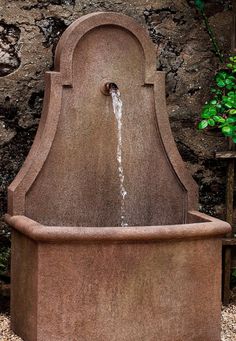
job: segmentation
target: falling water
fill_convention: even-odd
[[[117,121],[117,153],[118,171],[120,183],[120,187],[121,209],[121,226],[124,227],[128,226],[128,223],[126,222],[125,211],[125,199],[127,195],[127,193],[124,186],[124,172],[122,164],[122,101],[121,99],[119,90],[116,88],[111,88],[110,92],[112,97],[113,110]]]

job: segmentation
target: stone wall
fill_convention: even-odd
[[[223,218],[224,211],[225,163],[214,159],[214,151],[226,149],[226,140],[214,131],[200,132],[195,129],[199,110],[209,95],[209,85],[218,65],[218,60],[214,55],[208,35],[200,18],[194,7],[194,0],[178,0],[174,1],[164,0],[132,0],[128,1],[122,0],[105,1],[95,0],[32,0],[0,0],[0,145],[0,215],[7,211],[6,188],[15,176],[22,164],[29,150],[36,132],[41,112],[44,89],[44,74],[46,70],[53,69],[53,56],[58,39],[69,24],[82,15],[96,11],[116,11],[133,17],[140,23],[149,30],[150,37],[157,46],[157,69],[167,71],[167,82],[166,86],[168,110],[172,128],[180,153],[187,164],[194,178],[200,186],[200,210]],[[208,16],[225,53],[230,52],[230,40],[231,2],[226,0],[206,0]],[[6,234],[6,226],[1,222],[2,233]]]

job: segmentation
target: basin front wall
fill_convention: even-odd
[[[38,244],[17,231],[13,229],[11,236],[11,326],[13,330],[23,338],[23,340],[29,341],[37,340],[37,305],[38,293],[37,289],[38,281]]]
[[[34,244],[35,252],[29,249],[29,256],[24,252],[20,255],[31,260],[33,266],[37,261],[37,285],[29,286],[21,279],[14,279],[12,290],[12,312],[14,318],[14,310],[19,311],[19,301],[16,306],[16,293],[20,285],[25,294],[21,297],[24,310],[16,323],[16,318],[12,321],[14,330],[27,341],[152,341],[220,341],[220,312],[221,242],[217,239],[150,242],[117,242],[83,243],[78,241],[64,244],[50,244],[44,243]],[[33,322],[27,317],[28,301],[37,302],[37,314],[32,316]],[[21,235],[17,242],[23,246],[28,238]],[[30,276],[28,271],[24,269],[26,276]],[[17,256],[13,254],[13,263]],[[24,259],[18,259],[18,262],[24,262]]]

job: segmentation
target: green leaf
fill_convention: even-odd
[[[211,126],[215,126],[215,121],[212,119],[208,119],[208,124]]]
[[[217,95],[215,96],[219,96],[222,95],[222,90],[214,88],[215,87],[211,87],[211,90],[210,91],[215,94]]]
[[[225,122],[225,119],[223,117],[216,115],[217,116],[213,116],[213,119],[216,121],[214,122],[223,123]]]
[[[208,111],[206,112],[201,114],[201,118],[205,119],[209,119],[211,116],[209,112]]]
[[[202,120],[198,125],[198,129],[205,129],[208,125],[208,121],[206,120]]]
[[[228,69],[229,68],[233,68],[233,64],[227,64]]]
[[[226,71],[222,70],[220,70],[216,75],[217,79],[219,77],[223,79],[227,78],[228,73]]]
[[[234,88],[234,84],[229,84],[225,87],[229,90],[232,90],[230,89]]]
[[[222,127],[222,133],[227,136],[231,136],[233,132],[233,130],[231,126],[226,126]]]
[[[209,112],[211,115],[215,115],[217,112],[216,108],[215,107],[211,107],[209,108]]]
[[[232,84],[233,84],[232,80],[229,78],[228,77],[225,81],[225,82],[227,85]]]
[[[231,109],[229,112],[230,115],[236,115],[236,109]]]
[[[230,109],[234,107],[234,103],[231,101],[227,101],[226,103],[225,101],[225,106]]]
[[[203,0],[196,0],[194,1],[196,8],[200,11],[204,11],[205,5]]]
[[[222,97],[222,101],[226,107],[230,109],[235,108],[236,108],[236,97],[234,92],[230,92],[229,94],[228,92],[228,96],[224,96]],[[231,95],[232,94],[234,95]]]
[[[236,122],[235,121],[235,119],[231,117],[230,117],[226,119],[226,123],[229,124]]]
[[[233,135],[232,138],[233,142],[236,143],[236,135]],[[236,270],[234,270],[235,272],[235,278],[236,276]]]
[[[225,82],[222,80],[220,79],[216,81],[218,86],[220,87],[224,87],[225,86]]]
[[[230,97],[235,96],[235,92],[232,91],[228,93],[228,97],[229,95]]]

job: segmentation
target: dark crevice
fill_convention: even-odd
[[[165,7],[157,9],[153,8],[153,7],[150,9],[145,9],[143,13],[145,17],[152,16],[150,15],[157,14],[164,14],[164,16],[168,15],[169,14],[176,14],[177,12],[177,10],[172,6],[173,7],[169,6],[171,7]]]
[[[3,21],[0,21],[0,40],[1,50],[0,73],[0,77],[3,77],[13,72],[17,69],[19,68],[21,62],[18,53],[19,49],[18,42],[20,38],[21,31],[20,30],[16,25],[8,24]]]
[[[0,106],[0,116],[1,120],[5,121],[5,123],[8,123],[14,121],[17,116],[18,112],[18,108],[12,105],[8,105],[10,106]]]
[[[182,158],[186,163],[187,161],[189,162],[194,164],[199,162],[198,157],[196,153],[188,146],[182,142],[180,141],[177,142],[179,152],[180,152]]]
[[[1,147],[0,151],[1,169],[0,195],[0,216],[7,212],[7,187],[12,181],[15,177],[27,155],[29,151],[33,141],[36,131],[36,127],[31,127],[29,130],[18,129],[18,132],[12,140],[7,144]],[[2,235],[8,234],[8,230],[6,226],[4,234]]]
[[[46,0],[38,0],[38,3],[30,5],[26,5],[21,8],[25,10],[39,9],[48,8],[49,5],[67,5],[74,6],[75,4],[75,0],[52,0],[50,1]]]
[[[200,90],[202,89],[199,87],[195,87],[193,88],[192,88],[188,90],[188,94],[192,96],[195,94]]]
[[[47,8],[49,5],[49,3],[39,3],[31,5],[26,5],[22,6],[22,9],[25,10],[29,11],[35,9],[40,9]]]
[[[42,89],[41,91],[32,93],[28,102],[29,107],[33,112],[33,116],[36,118],[40,117],[41,115],[42,108],[44,95],[44,91]]]
[[[217,182],[213,181],[209,184],[201,184],[199,188],[200,199],[199,201],[201,209],[201,211],[212,216],[218,217],[222,219],[224,218],[223,213],[225,212],[221,212],[221,215],[218,215],[216,211],[216,206],[221,205],[225,200],[225,185]]]
[[[180,16],[175,16],[173,19],[173,21],[179,25],[185,25],[187,22],[187,20],[185,20],[183,15],[178,15]]]
[[[65,30],[67,26],[63,20],[57,17],[49,17],[36,21],[37,26],[39,27],[44,36],[45,40],[43,44],[46,47],[50,47],[52,44],[54,49],[61,35]]]

